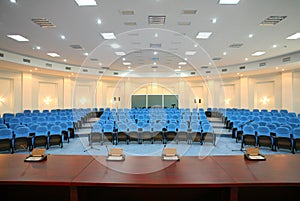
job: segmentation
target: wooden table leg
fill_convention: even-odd
[[[232,187],[230,190],[230,201],[238,201],[238,188],[236,187]]]
[[[78,201],[78,192],[77,188],[78,187],[72,186],[70,188],[70,201]]]

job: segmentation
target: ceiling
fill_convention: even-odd
[[[220,5],[217,0],[149,0],[145,1],[137,0],[96,0],[97,6],[78,6],[74,0],[16,0],[15,4],[8,0],[0,0],[0,49],[14,53],[68,65],[82,66],[86,68],[97,69],[101,71],[110,71],[125,72],[137,74],[153,74],[157,75],[167,73],[175,74],[179,72],[204,71],[210,68],[229,66],[257,61],[300,51],[300,39],[288,41],[287,37],[300,31],[300,0],[242,0],[236,5]],[[261,25],[262,22],[272,16],[284,16],[282,20],[274,25]],[[165,16],[165,24],[149,24],[149,16]],[[11,34],[19,34],[30,40],[25,42],[18,42],[8,37]],[[44,28],[35,23],[32,19],[46,19],[51,27]],[[116,39],[111,40],[105,40],[100,33],[114,32]],[[212,32],[211,36],[207,39],[196,38],[198,32]],[[55,52],[61,56],[54,59],[46,54],[50,52]],[[256,51],[265,51],[262,56],[251,56]],[[125,52],[124,56],[118,56],[115,52]],[[96,23],[101,18],[101,24]],[[195,55],[185,55],[189,52]],[[65,39],[60,38],[63,34]]]

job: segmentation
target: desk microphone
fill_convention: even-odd
[[[105,145],[107,151],[107,155],[109,155],[109,151],[107,145]]]
[[[162,156],[165,148],[166,148],[166,144],[164,144],[162,151]]]

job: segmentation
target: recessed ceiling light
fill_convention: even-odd
[[[99,18],[98,20],[97,18],[97,23],[98,25],[102,24],[102,20]]]
[[[83,54],[86,56],[90,55],[86,52]]]
[[[8,35],[6,36],[17,41],[22,42],[26,42],[30,40],[21,35]]]
[[[96,6],[97,4],[95,0],[75,0],[75,1],[78,5],[79,6]]]
[[[16,4],[18,2],[15,0],[10,0],[10,2]]]
[[[240,0],[219,0],[219,2],[217,3],[222,4],[238,4]]]
[[[185,61],[189,60],[187,59],[189,58],[184,58]]]
[[[100,66],[104,65],[100,62],[97,64]]]
[[[280,67],[276,67],[277,71],[279,68]]]
[[[63,35],[60,36],[62,40],[65,40],[66,37]]]
[[[158,33],[155,33],[154,36],[155,37],[157,38],[158,37]]]
[[[297,33],[296,33],[286,38],[287,39],[293,39],[291,40],[299,39],[300,37],[300,32],[299,32]]]
[[[178,65],[186,65],[188,63],[186,62],[179,62]]]
[[[252,56],[260,56],[266,53],[262,51],[258,51],[254,53],[253,52]]]
[[[124,61],[127,59],[124,57],[121,59]]]
[[[128,66],[128,69],[132,68],[130,67],[132,66]]]
[[[120,45],[116,43],[114,43],[110,45],[112,48],[116,49],[120,48]]]
[[[113,33],[101,33],[101,34],[104,39],[111,40],[112,39],[116,39],[115,34]]]
[[[214,17],[212,20],[212,24],[213,22],[215,24],[217,21],[216,17],[215,19]]]
[[[194,44],[195,49],[197,46],[198,48],[198,44]]]
[[[50,52],[46,54],[49,56],[54,57],[60,57],[60,55],[54,52]]]
[[[39,50],[42,48],[40,46],[36,46],[36,49]]]
[[[155,51],[154,52],[153,54],[156,55],[159,53]]]
[[[125,52],[116,52],[114,53],[118,56],[122,56],[126,55]]]
[[[278,46],[275,44],[271,47],[276,48]]]
[[[178,72],[182,71],[180,70],[182,69],[176,69],[173,71]]]
[[[180,69],[183,67],[179,66],[177,67]]]
[[[67,62],[67,59],[63,59],[64,62]]]
[[[248,37],[251,38],[255,35],[252,34],[249,34]]]
[[[123,62],[123,65],[131,65],[131,62]]]
[[[203,39],[207,39],[211,36],[212,32],[199,32],[196,37],[196,38]]]
[[[32,72],[31,68],[29,71]]]
[[[187,51],[186,50],[185,55],[187,55],[191,56],[196,54],[196,51]]]
[[[245,58],[245,61],[248,61],[248,58]]]
[[[227,55],[227,52],[223,52],[223,55]]]
[[[36,67],[34,70],[38,70]]]

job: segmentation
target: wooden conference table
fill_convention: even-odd
[[[27,201],[40,200],[44,201],[53,200],[61,201],[70,200],[74,201],[81,200],[152,200],[248,200],[297,200],[300,196],[300,155],[295,154],[277,155],[268,155],[266,161],[246,161],[243,156],[210,156],[202,158],[196,157],[181,157],[181,161],[162,161],[160,157],[142,156],[127,156],[125,161],[106,161],[104,156],[60,155],[48,155],[47,161],[39,162],[24,162],[25,154],[1,154],[0,159],[0,200],[18,200]]]

